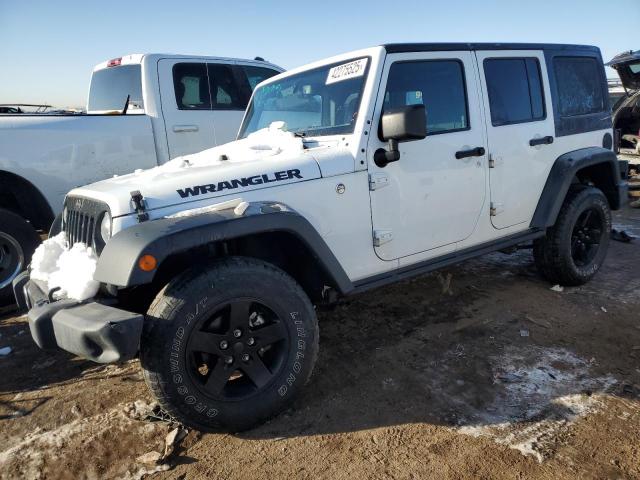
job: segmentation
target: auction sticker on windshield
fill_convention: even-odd
[[[362,76],[364,74],[368,58],[364,58],[358,60],[336,66],[330,69],[326,80],[326,84],[330,84],[345,80]]]

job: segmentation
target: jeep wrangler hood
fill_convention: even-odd
[[[178,157],[161,166],[105,180],[73,190],[68,194],[92,198],[105,202],[109,207],[113,217],[131,214],[134,210],[130,192],[138,191],[144,196],[146,210],[151,210],[176,205],[186,205],[192,202],[230,195],[240,198],[243,192],[320,178],[320,169],[314,157],[305,150],[301,139],[272,125],[243,139],[209,149],[195,154]]]
[[[624,52],[615,56],[606,66],[609,66],[617,71],[620,78],[625,88],[635,90],[640,90],[640,50],[634,52],[632,51]]]

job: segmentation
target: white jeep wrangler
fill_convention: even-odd
[[[67,194],[61,225],[50,232],[61,258],[40,262],[13,282],[18,304],[29,311],[31,335],[41,348],[61,348],[97,362],[117,362],[139,356],[146,380],[163,409],[186,425],[203,430],[243,430],[274,415],[287,406],[309,379],[318,353],[318,327],[314,306],[487,253],[533,242],[535,263],[550,282],[579,286],[597,273],[606,255],[611,225],[611,211],[620,208],[625,188],[612,147],[612,129],[605,74],[599,49],[587,46],[534,44],[464,44],[391,44],[348,53],[275,76],[261,84],[253,94],[236,141],[171,161],[164,165],[76,189]],[[43,275],[46,265],[62,268],[66,248],[86,252],[97,264],[86,286],[65,287],[65,280],[78,282],[79,271],[51,284]]]

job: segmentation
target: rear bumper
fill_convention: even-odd
[[[36,344],[43,349],[54,349],[58,348],[99,363],[112,363],[128,360],[135,357],[138,351],[144,316],[97,302],[81,303],[74,300],[51,301],[38,283],[28,279],[28,276],[22,275],[14,280],[14,289],[18,305],[29,308],[28,317],[31,334]]]

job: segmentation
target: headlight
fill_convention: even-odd
[[[105,212],[102,218],[100,229],[100,233],[102,240],[106,243],[111,236],[112,230],[112,220],[111,216],[109,212]]]

